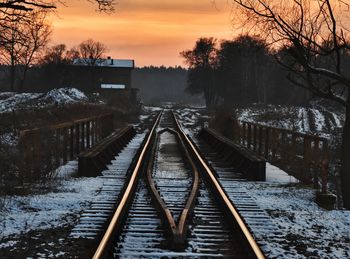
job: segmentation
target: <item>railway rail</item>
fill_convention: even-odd
[[[118,198],[118,204],[105,232],[92,258],[147,257],[157,258],[164,257],[222,257],[245,258],[264,258],[264,254],[241,216],[218,180],[218,176],[197,148],[194,141],[183,131],[173,112],[169,110],[165,110],[158,115],[134,159],[132,169],[124,179],[125,183],[122,191]]]

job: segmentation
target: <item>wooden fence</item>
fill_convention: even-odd
[[[238,125],[240,126],[238,137],[236,140],[240,144],[255,152],[259,155],[264,156],[267,160],[283,169],[301,181],[307,183],[313,183],[315,188],[322,187],[322,191],[326,192],[327,184],[328,167],[329,159],[329,153],[328,140],[318,136],[300,133],[285,129],[271,127],[245,121],[241,121]]]
[[[20,174],[26,178],[25,180],[32,180],[46,176],[56,168],[70,160],[74,159],[79,153],[92,146],[103,138],[104,138],[113,132],[113,114],[106,114],[98,116],[90,117],[56,125],[52,125],[47,127],[24,130],[20,132],[19,144],[20,158],[19,164]]]

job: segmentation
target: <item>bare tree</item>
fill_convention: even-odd
[[[65,58],[69,64],[72,64],[74,60],[79,58],[80,56],[80,55],[79,51],[77,47],[72,47],[71,49],[67,50],[66,55],[65,53]]]
[[[98,5],[99,10],[105,12],[112,12],[116,9],[114,8],[115,6],[115,0],[96,0],[96,1]]]
[[[57,65],[66,63],[66,56],[65,58],[66,50],[66,45],[64,44],[58,44],[44,50],[46,51],[40,62],[42,65],[51,64]]]
[[[0,60],[1,64],[8,65],[10,68],[10,85],[11,91],[14,91],[15,77],[16,70],[16,66],[18,62],[18,58],[20,50],[18,48],[18,43],[23,42],[23,36],[19,28],[18,16],[9,16],[13,19],[8,19],[1,21],[0,26],[0,32],[1,30],[0,39]]]
[[[7,15],[11,15],[13,10],[18,10],[27,12],[30,11],[41,9],[56,9],[57,3],[58,3],[62,2],[59,0],[1,0],[0,3],[0,13]],[[97,3],[99,11],[110,12],[114,11],[114,8],[116,0],[93,0]]]
[[[346,33],[348,30],[343,25],[342,7],[349,7],[348,1],[328,0],[283,0],[279,1],[269,0],[232,0],[236,6],[244,27],[264,35],[269,43],[287,49],[289,54],[292,58],[292,62],[285,63],[280,59],[281,65],[290,71],[289,80],[299,86],[307,89],[316,95],[337,101],[346,107],[346,120],[343,131],[342,165],[341,178],[344,207],[350,208],[350,125],[350,100],[349,96],[350,86],[350,79],[343,64],[343,55],[349,52],[350,46]]]
[[[72,81],[74,81],[74,72],[72,70],[71,64],[73,64],[73,61],[79,58],[80,54],[76,48],[68,49],[65,44],[58,44],[45,49],[45,53],[40,60],[40,70],[42,71],[41,80],[43,83],[55,88],[65,86],[71,85]]]
[[[11,15],[11,11],[14,10],[28,11],[32,11],[37,8],[50,9],[56,8],[54,4],[54,1],[31,0],[2,0],[0,3],[0,9],[2,13],[6,13],[10,12]]]
[[[75,47],[70,48],[72,49],[67,49],[66,45],[61,43],[47,48],[46,47],[44,55],[41,58],[39,62],[42,65],[59,65],[64,64],[64,65],[68,64],[72,64],[74,60],[79,58],[80,56],[79,50]]]
[[[27,73],[30,66],[38,61],[38,55],[46,45],[49,39],[51,33],[51,29],[46,20],[47,12],[43,11],[32,11],[34,12],[26,13],[25,18],[19,22],[16,18],[14,20],[4,21],[0,22],[0,26],[2,34],[0,35],[1,43],[0,47],[1,53],[2,63],[10,66],[10,82],[11,90],[14,90],[15,78],[19,78],[19,90],[22,90]]]
[[[35,11],[30,13],[30,17],[29,21],[23,24],[23,32],[26,36],[26,40],[22,46],[22,50],[19,57],[19,63],[21,68],[21,72],[19,90],[22,91],[27,72],[30,66],[31,65],[38,62],[40,59],[40,55],[44,49],[48,42],[52,31],[50,26],[46,20],[47,12],[43,11]]]
[[[89,39],[79,44],[78,49],[81,58],[80,62],[86,65],[93,66],[98,65],[101,61],[107,49],[106,47],[103,43]]]

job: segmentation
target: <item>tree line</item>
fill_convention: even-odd
[[[201,96],[192,96],[185,91],[187,84],[187,69],[180,67],[168,67],[162,66],[158,67],[152,66],[136,68],[132,71],[132,87],[139,89],[139,96],[142,101],[147,104],[156,105],[163,102],[169,102],[185,104],[201,104],[203,100]]]
[[[233,104],[244,102],[264,102],[279,91],[286,91],[286,86],[291,85],[307,90],[311,96],[316,96],[332,100],[342,105],[345,109],[345,124],[343,128],[342,145],[342,156],[341,183],[343,204],[345,208],[350,209],[350,103],[350,76],[349,65],[350,43],[348,23],[348,15],[344,14],[349,10],[350,2],[346,0],[320,0],[290,1],[260,0],[232,0],[235,21],[247,35],[238,37],[235,41],[221,43],[219,50],[215,46],[216,42],[213,38],[205,39],[199,39],[193,49],[181,52],[190,68],[188,80],[188,90],[193,93],[203,92],[208,107],[212,107],[221,102],[229,102]],[[274,59],[279,68],[275,72],[270,73],[274,66],[268,61]],[[286,79],[274,85],[270,84],[269,80],[275,80],[281,77]],[[303,97],[299,90],[293,91],[299,97]],[[260,35],[259,39],[250,35]]]
[[[201,38],[197,40],[193,49],[180,52],[189,68],[188,82],[187,91],[194,95],[199,94],[203,94],[205,98],[206,106],[212,108],[220,104],[233,104],[237,106],[255,103],[270,104],[291,104],[298,105],[304,103],[317,94],[311,92],[297,84],[292,77],[291,71],[280,63],[288,64],[294,62],[290,53],[291,49],[283,48],[277,49],[270,49],[267,42],[259,36],[245,34],[239,36],[232,40],[227,40],[219,41],[214,38]],[[344,65],[350,65],[350,58],[349,53],[344,52],[341,57]],[[319,61],[327,64],[327,60],[322,57],[318,57]],[[344,72],[350,75],[350,70]]]
[[[350,129],[350,82],[349,59],[350,43],[347,13],[349,9],[350,2],[346,0],[287,1],[257,0],[234,0],[233,2],[243,25],[264,36],[269,44],[282,47],[287,54],[285,59],[277,59],[280,65],[288,71],[288,80],[299,87],[306,89],[317,96],[335,101],[342,105],[345,109],[345,122],[342,137],[342,153],[341,157],[342,167],[340,172],[342,195],[342,200],[345,208],[350,209]]]
[[[56,55],[61,51],[66,52],[64,43],[48,49],[48,45],[52,32],[52,28],[48,20],[48,18],[56,9],[60,1],[30,0],[32,1],[22,0],[12,0],[10,1],[0,1],[0,53],[1,79],[4,84],[2,87],[12,91],[23,91],[28,72],[34,65],[37,66],[50,63],[49,55]],[[105,52],[106,48],[103,44],[89,40],[84,42],[77,47],[64,53],[65,57],[60,57],[67,62],[71,62],[74,58],[81,57],[95,57],[89,61],[93,61]],[[98,6],[98,10],[105,12],[114,12],[115,0],[95,0]]]
[[[26,42],[17,41],[6,44],[0,46],[1,55],[0,74],[0,89],[2,90],[22,92],[25,91],[29,92],[42,91],[49,89],[68,86],[71,84],[73,78],[71,65],[78,60],[88,66],[95,66],[100,60],[104,58],[107,48],[103,43],[89,39],[82,42],[76,46],[69,48],[63,43],[51,46],[48,46],[49,41],[49,36],[51,31],[49,25],[43,34],[38,37],[34,37],[30,39],[30,34],[23,38]]]
[[[44,10],[30,12],[16,11],[12,12],[13,16],[4,17],[4,19],[0,20],[0,61],[3,68],[3,71],[9,79],[10,90],[14,90],[15,82],[18,79],[19,90],[22,88],[29,68],[33,63],[37,62],[40,55],[39,54],[47,44],[52,31],[47,21],[47,17],[48,13]]]

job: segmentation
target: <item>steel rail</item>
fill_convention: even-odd
[[[150,132],[143,148],[138,159],[126,189],[118,206],[105,233],[92,259],[98,259],[102,258],[106,251],[108,244],[112,237],[114,233],[115,229],[117,225],[120,221],[122,217],[123,211],[128,202],[128,201],[132,194],[132,191],[136,185],[139,173],[146,151],[147,150],[152,137],[159,122],[162,112],[158,116]]]
[[[190,190],[190,194],[182,211],[178,220],[177,225],[174,218],[166,203],[161,197],[152,176],[152,172],[154,163],[157,141],[154,141],[152,149],[152,160],[149,162],[147,170],[147,182],[159,212],[162,216],[163,222],[170,233],[172,246],[175,248],[182,246],[185,242],[187,228],[186,224],[195,204],[197,195],[199,190],[199,173],[196,166],[191,157],[185,145],[181,136],[178,132],[168,128],[167,128],[157,133],[157,139],[162,132],[168,131],[176,136],[177,140],[181,147],[189,164],[191,165],[191,171],[193,179]]]
[[[253,236],[247,227],[239,213],[234,206],[221,186],[214,174],[201,156],[192,142],[182,129],[175,115],[172,110],[173,116],[175,120],[176,125],[178,129],[181,133],[188,144],[191,148],[194,154],[209,177],[217,191],[220,195],[229,211],[236,221],[246,240],[249,244],[256,258],[260,259],[264,259],[265,257],[259,246],[256,242]]]

